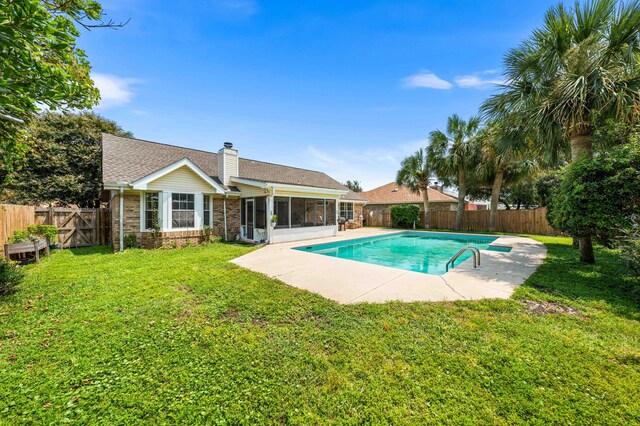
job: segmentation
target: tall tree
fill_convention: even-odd
[[[102,21],[102,9],[99,3],[93,0],[9,0],[0,3],[0,162],[7,169],[13,169],[20,163],[27,149],[24,137],[25,124],[34,117],[40,107],[44,106],[50,109],[89,108],[97,103],[99,94],[90,77],[90,65],[84,52],[77,47],[76,40],[80,33],[76,25],[88,28],[100,26],[117,27],[122,25]]]
[[[594,0],[576,4],[571,10],[559,5],[547,11],[543,27],[534,30],[532,35],[517,48],[509,51],[504,60],[506,82],[502,91],[485,102],[482,109],[492,117],[516,114],[530,131],[539,133],[539,144],[557,140],[553,135],[561,130],[570,147],[572,162],[592,158],[593,133],[598,124],[608,119],[616,121],[629,121],[637,114],[640,97],[640,3],[635,1],[617,3],[613,0]],[[595,261],[590,233],[578,235],[581,261],[591,263]]]
[[[131,133],[125,131],[114,122],[92,113],[67,114],[48,112],[37,117],[27,130],[28,150],[25,163],[19,172],[11,172],[11,177],[3,187],[0,198],[7,202],[23,204],[78,204],[84,207],[93,207],[99,199],[102,181],[101,168],[101,133],[111,133],[119,136],[132,137]],[[0,180],[5,177],[0,165]]]
[[[343,184],[353,192],[362,192],[363,190],[361,186],[361,182],[359,180],[355,180],[351,181],[352,180],[348,180]]]
[[[424,224],[425,228],[429,228],[430,224],[429,217],[429,203],[428,190],[430,178],[433,171],[430,165],[428,157],[423,149],[418,149],[413,155],[409,156],[402,160],[400,170],[398,170],[396,178],[396,183],[407,187],[412,191],[422,196],[425,215],[424,220]]]
[[[481,158],[478,163],[477,170],[479,177],[484,180],[487,185],[491,185],[489,231],[496,231],[497,211],[504,183],[513,187],[521,180],[532,175],[536,170],[538,164],[531,158],[532,154],[527,145],[513,139],[515,132],[510,132],[507,123],[493,122],[481,131],[479,138],[481,149]]]
[[[458,202],[455,226],[456,231],[461,229],[465,206],[465,197],[472,181],[479,157],[480,150],[477,135],[480,125],[480,118],[473,116],[466,121],[455,114],[448,118],[446,132],[437,130],[430,133],[430,144],[428,148],[428,157],[438,177],[447,185],[452,184],[458,187]]]

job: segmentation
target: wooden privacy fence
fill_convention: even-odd
[[[36,223],[35,214],[35,208],[31,206],[16,205],[0,204],[0,249],[7,243],[8,238],[12,237],[15,230],[25,230],[30,225]]]
[[[530,210],[498,210],[497,215],[496,232],[548,235],[560,235],[560,233],[550,226],[546,219],[546,207]],[[464,211],[461,231],[488,231],[490,211]],[[430,227],[441,229],[455,229],[456,211],[430,211]],[[366,226],[391,226],[391,219],[389,211],[372,211],[366,213]]]
[[[56,226],[59,229],[58,234],[58,241],[61,247],[66,248],[110,244],[110,209],[102,208],[97,209],[67,208],[56,207],[54,208],[39,208],[35,209],[36,222],[39,224],[48,224]]]
[[[384,210],[368,210],[367,211],[365,207],[364,220],[364,226],[379,227],[391,227],[391,218],[390,213],[388,209]]]
[[[546,208],[540,208],[529,210],[497,210],[496,232],[518,233],[544,235],[559,235],[560,233],[550,226],[546,219]],[[464,211],[461,231],[488,231],[489,223],[490,211]],[[443,212],[430,212],[430,226],[434,228],[447,229],[454,229],[456,212],[449,211]]]

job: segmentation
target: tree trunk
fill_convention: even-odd
[[[501,187],[504,175],[504,170],[500,169],[496,174],[493,184],[491,196],[490,212],[489,223],[488,231],[492,232],[496,232],[497,214],[498,206]]]
[[[576,162],[580,159],[593,159],[591,132],[583,132],[573,136],[571,140],[571,152],[572,162]]]
[[[458,203],[456,215],[455,226],[455,230],[461,230],[465,206],[466,186],[466,179],[464,171],[465,170],[459,169],[458,174]]]
[[[579,160],[588,160],[593,158],[591,132],[589,131],[582,131],[574,135],[571,140],[571,150],[572,162],[575,162]],[[580,261],[587,263],[595,263],[595,259],[591,235],[588,234],[578,237],[578,242],[580,254]]]
[[[589,263],[591,264],[595,263],[595,258],[593,248],[591,235],[586,236],[579,237],[579,242],[580,260],[585,263]]]
[[[428,229],[430,227],[430,223],[429,214],[430,216],[429,207],[428,186],[424,188],[420,188],[420,192],[422,196],[423,200],[424,214],[424,227]]]

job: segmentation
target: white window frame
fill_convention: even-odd
[[[169,198],[168,202],[169,206],[169,214],[168,221],[169,229],[176,231],[198,230],[202,229],[202,223],[201,219],[202,213],[202,193],[183,191],[180,190],[176,191],[169,191]],[[173,227],[173,194],[182,194],[193,195],[194,199],[194,227]],[[197,197],[199,193],[200,197]]]
[[[340,202],[339,215],[338,217],[345,217],[346,221],[353,222],[355,219],[355,206],[353,202]],[[351,206],[350,210],[351,218],[342,215],[343,208],[342,207],[347,205]]]
[[[146,228],[146,195],[154,193],[158,195],[157,219],[160,224],[161,230],[165,229],[164,228],[163,223],[163,211],[164,213],[163,204],[163,195],[164,195],[162,191],[146,191],[140,193],[140,228],[141,232],[149,232],[153,230]]]
[[[202,207],[203,205],[202,218],[202,228],[203,230],[205,226],[213,227],[213,198],[212,194],[204,194],[203,192],[202,196],[203,200]],[[205,225],[205,218],[204,199],[206,196],[209,200],[208,205],[209,215],[208,213],[209,225]]]

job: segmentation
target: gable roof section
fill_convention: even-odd
[[[219,193],[223,194],[225,190],[220,183],[208,175],[190,160],[187,158],[183,158],[131,183],[133,189],[142,190],[146,190],[149,183],[182,167],[187,167],[204,181],[210,185]]]
[[[405,186],[400,186],[392,182],[369,191],[366,191],[360,194],[367,199],[369,204],[390,204],[413,203],[423,203],[422,197],[419,194],[415,193]],[[456,198],[431,188],[428,188],[428,194],[430,202],[457,202]]]
[[[216,153],[164,144],[137,139],[120,137],[104,133],[102,137],[102,161],[103,183],[108,184],[115,184],[121,182],[131,183],[139,180],[185,158],[210,177],[220,183],[218,179],[218,157]],[[239,178],[278,183],[348,191],[348,189],[325,173],[311,170],[248,159],[239,158]]]

